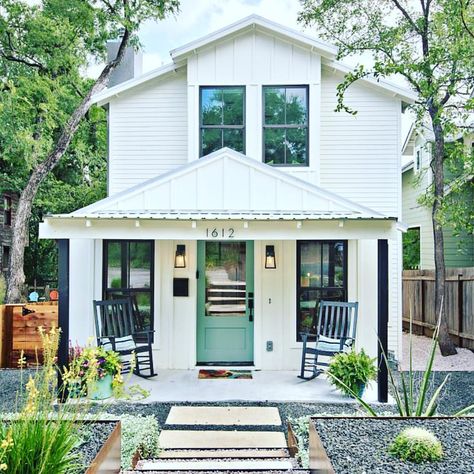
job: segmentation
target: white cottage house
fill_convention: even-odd
[[[58,239],[60,251],[60,323],[71,340],[81,342],[94,333],[92,301],[120,292],[135,296],[148,325],[157,330],[154,341],[155,363],[158,368],[190,369],[201,364],[245,364],[268,370],[298,370],[301,356],[300,330],[313,325],[317,302],[321,299],[359,301],[357,345],[377,357],[377,336],[397,356],[401,347],[401,178],[400,127],[403,105],[415,100],[411,93],[383,80],[360,79],[348,92],[347,101],[359,114],[335,113],[337,87],[349,69],[336,60],[335,46],[254,15],[171,51],[172,63],[109,88],[94,99],[107,109],[109,127],[108,198],[70,214],[48,216],[41,225],[40,237]]]

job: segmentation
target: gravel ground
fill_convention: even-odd
[[[451,414],[469,405],[474,404],[474,371],[472,372],[434,372],[432,376],[435,388],[438,386],[446,375],[451,376],[440,398],[439,412],[445,414]],[[352,404],[293,403],[276,403],[235,402],[226,404],[218,403],[220,405],[278,406],[284,425],[288,417],[294,417],[324,413],[352,413],[357,408]],[[171,406],[181,404],[159,403],[128,403],[121,402],[108,405],[100,405],[99,410],[117,414],[123,413],[138,414],[150,414],[155,416],[161,426],[164,424]],[[0,412],[9,412],[16,411],[17,403],[17,392],[19,388],[20,372],[15,369],[0,370]],[[28,371],[22,375],[25,383],[28,378]],[[416,376],[419,381],[422,376],[422,372],[418,372]],[[383,407],[383,411],[389,411],[391,407]],[[202,402],[195,405],[207,405]]]
[[[458,353],[452,356],[442,357],[440,353],[439,347],[437,347],[434,362],[433,370],[438,371],[474,371],[474,352],[469,349],[461,348],[457,348]],[[427,361],[431,348],[431,338],[423,336],[413,335],[412,340],[413,370],[421,371],[425,370]],[[409,370],[409,344],[410,338],[408,333],[403,333],[402,345],[403,347],[403,356],[401,366],[401,370]]]
[[[91,423],[86,425],[81,429],[80,434],[82,442],[74,451],[80,455],[81,462],[84,466],[84,473],[93,460],[108,437],[112,432],[116,424],[115,422],[102,422],[100,423]]]
[[[414,473],[433,474],[444,473],[463,474],[474,473],[474,418],[447,420],[403,420],[363,419],[351,420],[334,419],[318,420],[316,424],[323,444],[337,474],[361,474],[365,473],[378,474],[394,473],[401,474],[410,474]],[[403,428],[418,426],[431,430],[441,440],[445,454],[444,459],[434,463],[418,465],[414,463],[401,461],[387,453],[387,448],[395,437]]]

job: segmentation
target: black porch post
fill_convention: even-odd
[[[58,291],[59,295],[58,310],[58,323],[61,331],[59,344],[58,357],[58,365],[59,369],[58,376],[58,387],[60,390],[63,385],[62,374],[61,370],[68,364],[69,346],[69,239],[57,239],[58,251]],[[60,394],[62,401],[68,395],[63,389]]]
[[[383,352],[388,358],[388,311],[389,307],[388,300],[388,288],[389,284],[388,271],[388,243],[387,239],[379,239],[378,244],[378,329],[377,327],[379,341],[378,348],[378,401],[384,403],[388,402],[388,370],[383,356]]]

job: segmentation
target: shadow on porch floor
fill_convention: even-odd
[[[143,379],[132,375],[129,384],[137,384],[150,391],[150,396],[144,400],[145,403],[156,402],[213,402],[236,401],[302,402],[344,403],[356,401],[342,395],[329,384],[324,375],[310,381],[304,381],[297,378],[298,372],[294,371],[252,371],[253,378],[249,380],[243,379],[198,379],[198,369],[193,370],[160,370],[158,376],[151,379]],[[377,402],[377,386],[373,382],[366,391],[364,398],[367,402]]]

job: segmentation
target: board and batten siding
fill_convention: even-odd
[[[129,91],[111,100],[109,107],[109,161],[108,194],[111,195],[183,165],[187,162],[187,93],[185,72],[179,72]]]
[[[198,51],[188,58],[188,116],[189,162],[199,158],[199,86],[220,85],[234,85],[245,86],[246,104],[246,119],[245,155],[263,162],[262,125],[263,116],[262,101],[262,85],[309,85],[309,116],[310,132],[309,167],[295,168],[284,168],[287,172],[314,184],[318,184],[319,135],[320,131],[319,122],[320,83],[321,60],[320,55],[310,50],[257,30],[251,30],[239,34],[227,40]]]

